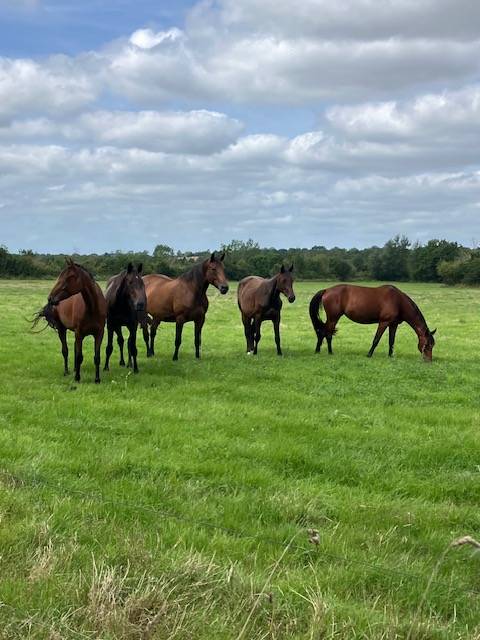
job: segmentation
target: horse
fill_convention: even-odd
[[[150,336],[147,325],[143,327],[143,334],[147,349],[147,357],[154,357],[154,344],[156,332],[160,322],[176,322],[175,347],[173,361],[178,360],[178,354],[181,343],[183,325],[187,322],[193,321],[195,326],[194,337],[196,359],[200,357],[201,333],[209,303],[206,293],[210,284],[216,287],[222,295],[226,294],[229,288],[225,273],[223,264],[225,253],[218,257],[213,252],[209,258],[195,265],[187,272],[173,279],[161,274],[151,274],[143,277],[147,299],[147,311],[151,318]]]
[[[282,292],[292,304],[295,300],[295,295],[293,289],[293,263],[288,270],[282,265],[279,273],[269,279],[262,278],[257,276],[248,276],[239,282],[237,293],[237,299],[242,318],[247,346],[247,354],[258,354],[258,344],[261,338],[261,324],[263,320],[272,320],[274,329],[275,340],[278,356],[282,355],[280,340],[280,315],[282,304],[280,297]]]
[[[133,372],[138,374],[136,339],[138,324],[144,325],[146,321],[146,296],[144,283],[141,276],[143,265],[139,264],[136,269],[130,261],[125,270],[109,279],[105,293],[105,297],[107,305],[107,328],[108,338],[104,370],[109,371],[109,362],[113,349],[113,334],[116,333],[118,345],[120,350],[120,366],[125,366],[124,353],[123,354],[124,339],[122,333],[122,326],[126,326],[129,330],[128,347],[128,367],[133,366]]]
[[[94,335],[94,345],[95,383],[100,383],[100,350],[103,337],[106,317],[106,302],[102,291],[88,270],[75,262],[70,258],[66,258],[67,265],[60,274],[56,283],[49,294],[47,305],[36,314],[34,321],[34,327],[42,317],[49,325],[57,331],[61,342],[64,361],[64,375],[69,375],[68,362],[68,348],[66,336],[67,330],[75,332],[75,381],[80,382],[80,371],[83,360],[83,338],[88,335]]]
[[[320,352],[323,339],[327,339],[328,353],[332,354],[332,338],[336,331],[336,324],[342,315],[357,323],[366,324],[378,323],[378,327],[370,349],[367,355],[372,356],[383,334],[388,326],[389,332],[389,357],[393,356],[395,338],[398,325],[404,322],[410,325],[418,337],[418,348],[425,361],[431,361],[433,348],[435,344],[434,335],[437,329],[430,331],[423,315],[414,301],[407,295],[394,286],[390,285],[383,285],[375,288],[345,284],[341,284],[317,292],[311,300],[309,308],[310,316],[317,338],[316,353]],[[322,304],[326,314],[326,324],[319,317],[319,309]]]

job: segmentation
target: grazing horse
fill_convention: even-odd
[[[342,315],[357,323],[366,324],[378,323],[378,327],[367,357],[371,357],[387,327],[389,331],[389,356],[393,356],[394,343],[397,328],[400,323],[405,322],[410,325],[418,337],[418,348],[425,361],[432,361],[432,351],[435,344],[434,335],[437,329],[430,331],[420,310],[411,298],[394,286],[390,285],[385,285],[373,288],[346,284],[340,284],[318,292],[313,297],[310,303],[310,317],[317,336],[317,354],[325,337],[327,341],[329,354],[333,354],[331,345],[336,325]],[[322,304],[326,314],[326,324],[319,317],[319,309]]]
[[[122,326],[126,326],[129,330],[128,347],[128,366],[131,367],[133,362],[133,372],[138,374],[136,339],[138,324],[146,325],[146,296],[144,283],[141,275],[142,263],[136,269],[130,261],[125,271],[109,279],[105,293],[107,305],[107,326],[108,338],[104,370],[109,370],[109,362],[113,349],[113,334],[116,333],[118,345],[120,350],[120,366],[125,366],[124,353],[123,354],[124,339],[122,333]]]
[[[200,358],[201,333],[209,303],[206,292],[210,284],[218,288],[221,294],[226,294],[229,288],[223,267],[224,253],[218,258],[213,252],[208,259],[192,267],[189,271],[174,279],[158,274],[143,276],[147,299],[147,312],[152,318],[151,323],[150,336],[146,325],[143,329],[144,338],[147,348],[147,357],[154,356],[154,343],[156,332],[160,322],[176,322],[175,348],[173,360],[178,360],[178,353],[181,343],[183,326],[186,322],[193,321],[195,325],[195,348],[196,358]]]
[[[101,289],[92,276],[83,266],[74,263],[72,259],[67,259],[67,266],[59,275],[57,282],[49,294],[47,305],[38,312],[34,320],[34,327],[38,322],[43,317],[51,327],[57,330],[62,346],[62,352],[64,359],[64,375],[68,375],[68,347],[66,337],[67,329],[75,332],[75,380],[80,382],[80,370],[83,359],[82,345],[84,337],[88,335],[93,335],[95,344],[94,348],[95,378],[96,383],[100,383],[100,350],[103,337],[106,315],[106,302]]]
[[[287,271],[282,264],[280,272],[270,279],[266,279],[255,276],[248,276],[239,282],[237,294],[238,305],[241,312],[247,346],[247,353],[256,355],[258,350],[258,344],[261,338],[260,326],[263,320],[272,320],[274,328],[275,341],[278,355],[282,355],[280,340],[280,313],[282,306],[282,302],[280,298],[280,293],[284,293],[290,304],[296,300],[293,289],[293,263]]]

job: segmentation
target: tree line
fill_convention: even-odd
[[[262,247],[252,240],[244,241],[234,240],[220,248],[228,254],[225,263],[227,276],[233,281],[252,274],[267,277],[274,274],[282,264],[294,263],[296,279],[407,281],[440,282],[448,284],[480,284],[480,249],[472,249],[444,240],[430,240],[424,244],[412,243],[404,236],[395,236],[382,247],[374,246],[362,249],[316,246],[309,248],[295,248],[283,249]],[[161,273],[174,277],[185,271],[194,263],[208,256],[211,251],[187,252],[175,251],[167,245],[157,245],[153,251],[131,252],[118,251],[101,254],[75,254],[71,256],[102,280],[124,269],[129,261],[142,262],[146,273]],[[0,247],[0,278],[51,278],[57,276],[65,264],[65,255],[36,253],[30,250],[23,250],[18,253],[10,253],[6,247]]]

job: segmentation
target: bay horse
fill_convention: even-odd
[[[147,311],[151,318],[150,336],[146,324],[143,328],[144,339],[147,347],[147,357],[153,357],[155,336],[160,322],[176,322],[175,348],[173,360],[178,360],[178,354],[181,343],[183,325],[187,322],[193,321],[195,326],[194,334],[195,352],[196,358],[200,358],[201,333],[209,303],[206,293],[210,284],[216,287],[222,295],[227,293],[229,286],[225,275],[223,262],[226,253],[217,258],[214,251],[209,258],[195,265],[187,272],[173,279],[164,275],[158,274],[147,275],[143,277],[147,299]]]
[[[275,340],[278,356],[282,355],[280,340],[280,315],[282,304],[280,297],[282,292],[292,304],[295,300],[295,295],[293,289],[293,263],[288,270],[282,265],[279,273],[269,279],[262,278],[257,276],[248,276],[239,282],[237,293],[238,306],[241,312],[247,346],[247,354],[258,354],[258,344],[261,338],[261,323],[265,320],[272,320],[274,329]]]
[[[425,361],[432,361],[432,351],[435,344],[434,335],[437,329],[430,331],[423,315],[414,301],[407,295],[394,286],[390,285],[383,285],[375,288],[346,284],[341,284],[317,292],[311,300],[309,310],[311,319],[317,338],[316,353],[319,353],[324,337],[327,341],[328,351],[332,355],[332,338],[336,331],[335,327],[340,317],[344,315],[352,321],[363,324],[371,324],[378,323],[378,327],[368,354],[368,358],[372,356],[383,334],[388,326],[389,332],[389,357],[393,356],[395,338],[398,325],[404,322],[410,325],[417,335],[418,339],[418,348]],[[319,317],[319,309],[322,304],[326,314],[326,324]]]
[[[103,337],[106,317],[106,302],[102,291],[88,270],[67,257],[67,265],[60,274],[56,283],[49,294],[47,305],[36,314],[34,321],[34,327],[42,317],[49,325],[57,331],[61,342],[64,361],[64,375],[68,375],[68,348],[66,336],[67,330],[75,332],[75,380],[80,382],[80,371],[83,360],[83,339],[88,335],[94,335],[94,345],[95,383],[100,383],[100,350]]]
[[[109,362],[113,349],[113,334],[116,333],[118,345],[120,350],[120,366],[125,366],[124,354],[123,350],[124,340],[122,333],[122,326],[126,326],[129,332],[128,345],[128,367],[133,366],[133,372],[138,374],[136,339],[138,324],[146,325],[146,296],[144,283],[141,276],[143,265],[139,264],[136,269],[130,261],[125,270],[109,279],[105,293],[105,297],[107,305],[107,332],[108,338],[104,370],[109,371]]]

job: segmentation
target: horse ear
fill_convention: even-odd
[[[282,263],[280,271],[281,273],[285,273],[285,268],[283,264]]]
[[[219,259],[221,263],[222,261],[223,263],[225,256],[225,252],[224,251]]]
[[[215,262],[215,251],[211,254],[210,258],[210,262]]]
[[[65,260],[66,260],[66,264],[69,266],[73,266],[74,264],[73,259],[70,257],[66,257]]]
[[[437,330],[437,329],[436,327],[434,330],[429,333],[433,336],[436,332]]]
[[[293,272],[294,267],[293,262],[290,268],[289,267],[289,272]]]
[[[133,266],[132,262],[129,262],[127,266],[127,273],[130,274],[133,270],[134,266]]]
[[[143,263],[139,263],[137,267],[137,270],[138,274],[142,273],[143,269]]]

